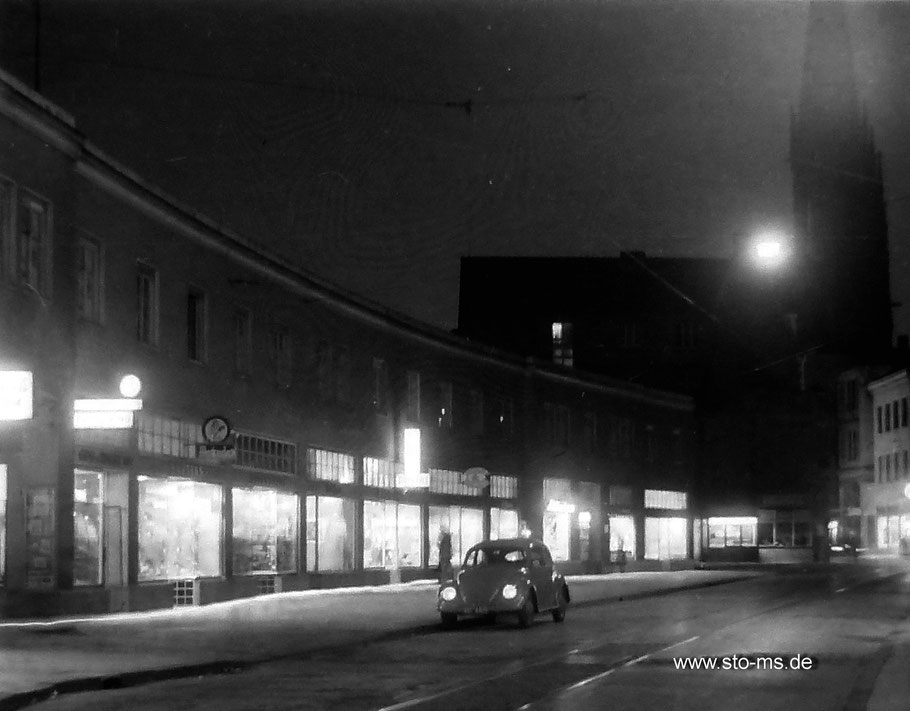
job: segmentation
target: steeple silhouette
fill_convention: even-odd
[[[809,6],[806,47],[798,109],[791,115],[790,155],[795,233],[808,257],[805,268],[813,287],[813,306],[820,339],[829,349],[867,358],[887,350],[891,343],[891,310],[887,228],[881,160],[865,108],[858,95],[845,3],[812,1]]]

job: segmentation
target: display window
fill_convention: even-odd
[[[73,515],[74,537],[73,583],[78,586],[85,585],[102,585],[103,566],[102,545],[103,507],[103,473],[76,469],[74,477],[74,502]]]
[[[686,518],[668,517],[645,517],[645,558],[655,560],[681,559],[687,557],[687,522]]]
[[[444,530],[448,530],[451,535],[452,549],[452,561],[454,565],[460,565],[470,547],[484,539],[483,521],[483,510],[456,506],[429,506],[429,531],[431,546],[429,553],[429,565],[433,567],[439,565],[438,546],[434,544],[439,540],[439,534]]]
[[[757,517],[713,517],[708,519],[708,546],[712,548],[729,547],[756,546]]]
[[[310,496],[306,500],[307,540],[307,570],[320,572],[349,571],[354,569],[354,551],[356,512],[357,504],[355,500],[340,497]]]
[[[389,501],[367,501],[363,503],[364,543],[364,568],[375,568],[419,567],[422,563],[423,532],[420,506]]]
[[[6,509],[7,511],[8,470],[6,464],[0,464],[0,585],[5,583],[6,540]]]
[[[222,574],[223,535],[222,524],[223,497],[221,486],[194,481],[138,476],[138,527],[139,581],[168,580],[218,576]]]
[[[566,561],[570,560],[571,513],[562,511],[545,511],[543,518],[543,542],[549,548],[554,561]]]
[[[617,515],[609,517],[610,545],[611,552],[624,551],[628,557],[634,556],[636,549],[636,530],[634,518],[630,515]]]
[[[261,573],[288,573],[297,571],[298,549],[298,500],[296,495],[265,489],[244,489],[236,488],[232,490],[233,506],[233,574],[238,575]]]
[[[500,539],[515,538],[519,536],[519,521],[518,512],[513,510],[493,507],[490,512],[490,539]]]

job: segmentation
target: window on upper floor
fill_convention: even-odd
[[[247,375],[251,374],[253,343],[252,314],[247,308],[240,308],[234,311],[233,320],[234,352],[234,369],[238,374]]]
[[[452,429],[454,424],[453,413],[453,386],[451,382],[445,381],[438,382],[438,401],[437,424],[440,429]]]
[[[876,409],[876,421],[877,419],[876,430],[880,435],[883,431],[883,414],[882,407],[879,405]]]
[[[484,433],[484,397],[483,390],[473,387],[470,391],[470,402],[469,406],[470,412],[469,416],[470,422],[470,432],[475,435],[480,435]]]
[[[291,386],[292,376],[292,350],[291,337],[288,328],[280,324],[273,324],[269,331],[269,352],[276,384],[283,387]]]
[[[586,411],[584,414],[584,445],[587,452],[595,452],[598,442],[598,424],[597,413],[592,411]]]
[[[80,238],[77,243],[76,263],[77,269],[77,312],[80,318],[98,323],[102,323],[103,311],[104,280],[102,252],[101,246],[95,241],[85,238]]]
[[[51,237],[52,211],[50,203],[28,191],[19,188],[16,204],[15,225],[15,239],[13,246],[12,263],[15,281],[27,287],[45,299],[50,296],[51,274]]]
[[[376,412],[384,414],[388,413],[389,409],[389,381],[388,364],[384,359],[378,358],[373,358],[373,407]]]
[[[496,425],[501,437],[511,437],[514,433],[514,403],[512,398],[508,396],[503,396],[497,399],[496,408]]]
[[[187,294],[186,307],[186,334],[187,356],[193,362],[204,363],[206,358],[206,294],[197,288],[190,287]]]
[[[552,343],[552,357],[554,363],[567,366],[573,366],[574,361],[573,346],[573,324],[568,322],[553,322],[551,325]]]
[[[884,404],[885,428],[886,433],[891,430],[892,426],[891,412],[892,412],[890,403],[885,405]]]
[[[159,282],[157,270],[143,263],[138,263],[137,268],[137,308],[136,327],[137,339],[140,343],[152,346],[157,346],[159,337]]]
[[[316,363],[317,391],[319,399],[323,401],[329,401],[333,394],[332,371],[332,348],[328,341],[324,340],[319,340],[316,345]]]
[[[619,341],[622,348],[634,348],[640,346],[640,325],[635,321],[627,321],[621,324],[621,328]]]
[[[410,423],[419,423],[421,414],[420,410],[421,402],[421,382],[420,373],[416,371],[407,371],[407,378],[406,408],[405,417]]]
[[[901,400],[901,427],[908,427],[908,398],[904,396]]]
[[[675,337],[675,343],[678,348],[687,350],[694,348],[697,344],[697,332],[695,324],[689,321],[677,323]]]
[[[348,346],[341,346],[336,348],[335,385],[335,397],[337,402],[345,404],[351,402],[352,386],[352,366],[350,350]]]

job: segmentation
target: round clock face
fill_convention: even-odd
[[[223,417],[211,417],[204,422],[203,427],[203,435],[207,441],[217,444],[226,440],[230,432],[230,425]]]

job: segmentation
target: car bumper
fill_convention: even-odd
[[[526,595],[518,594],[515,598],[508,600],[498,596],[492,600],[484,602],[480,601],[466,600],[459,597],[451,601],[438,600],[437,607],[439,612],[464,616],[471,616],[506,613],[517,613],[525,603]]]

